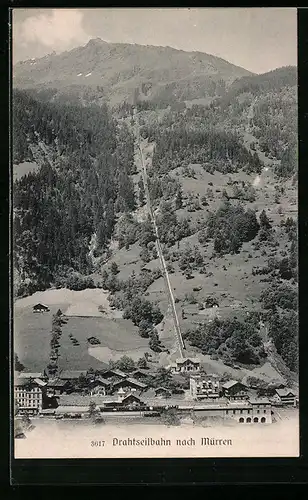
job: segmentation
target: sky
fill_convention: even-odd
[[[256,73],[263,73],[278,67],[297,64],[297,14],[295,8],[264,8],[133,8],[51,9],[43,8],[13,9],[12,23],[13,43],[13,63],[23,60],[41,57],[54,51],[58,53],[86,44],[90,39],[98,37],[110,43],[133,43],[146,45],[168,46],[188,51],[199,51],[214,55]]]

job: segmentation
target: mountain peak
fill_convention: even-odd
[[[98,37],[90,39],[86,45],[87,46],[94,46],[99,45],[108,44],[108,42]]]

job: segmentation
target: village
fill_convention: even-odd
[[[197,358],[178,358],[175,362],[165,368],[147,369],[137,369],[129,373],[113,368],[98,372],[93,370],[73,371],[61,371],[57,376],[49,377],[46,371],[42,373],[29,373],[23,372],[15,373],[14,382],[14,394],[17,418],[30,417],[60,419],[86,419],[93,415],[109,418],[116,416],[125,419],[136,417],[158,417],[171,410],[181,417],[191,419],[196,416],[201,420],[220,418],[231,423],[254,424],[270,424],[276,421],[276,414],[283,408],[297,408],[298,398],[294,391],[283,386],[266,390],[260,395],[261,391],[235,380],[223,380],[216,374],[206,373]],[[166,373],[175,380],[184,380],[183,388],[172,389],[154,384],[157,373]]]

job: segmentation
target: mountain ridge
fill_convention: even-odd
[[[175,47],[169,46],[145,44],[141,44],[122,42],[108,42],[98,37],[89,40],[86,44],[75,47],[70,50],[57,53],[55,51],[38,58],[32,58],[16,62],[13,67],[19,66],[31,61],[37,61],[51,57],[59,56],[70,53],[79,49],[84,48],[88,46],[94,46],[98,44],[104,45],[108,45],[118,47],[128,46],[141,48],[171,50],[177,52],[189,54],[205,55],[208,57],[218,60],[245,71],[248,74],[252,75],[256,75],[258,73],[255,73],[229,61],[221,57],[205,52],[198,50],[189,50],[179,49]]]
[[[140,87],[146,86],[145,98],[160,98],[161,93],[171,99],[200,98],[222,92],[235,80],[244,76],[253,76],[254,74],[221,58],[205,53],[197,51],[185,51],[174,48],[122,43],[109,43],[99,39],[92,39],[87,44],[59,54],[51,54],[41,58],[15,63],[13,74],[13,85],[20,88],[39,87],[54,87],[62,90],[70,88],[75,85],[91,88],[99,86],[103,91],[104,99],[113,103],[134,100],[136,92],[140,92]]]

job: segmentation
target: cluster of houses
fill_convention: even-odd
[[[174,374],[184,375],[189,381],[189,388],[175,395],[168,387],[153,387],[150,380],[156,375],[149,370],[138,369],[129,374],[117,369],[108,369],[99,373],[85,371],[62,371],[57,378],[50,378],[44,373],[16,373],[14,381],[14,397],[19,414],[50,416],[57,418],[81,418],[89,415],[90,403],[94,404],[97,411],[112,415],[116,412],[129,412],[129,415],[154,416],[169,408],[174,408],[180,413],[193,412],[201,417],[214,417],[231,418],[241,423],[271,423],[274,406],[296,406],[297,396],[293,390],[283,387],[275,389],[274,394],[269,398],[260,398],[251,388],[236,380],[221,381],[217,374],[208,374],[203,371],[197,358],[180,358],[167,368]]]

